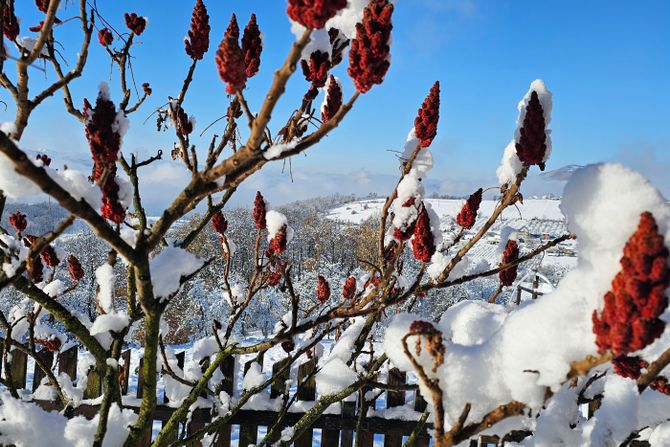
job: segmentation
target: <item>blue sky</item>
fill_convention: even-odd
[[[432,149],[435,160],[430,189],[445,193],[465,194],[481,186],[495,185],[495,171],[504,147],[514,133],[517,103],[533,79],[542,77],[554,94],[553,133],[554,150],[547,169],[603,161],[620,161],[644,172],[668,196],[670,160],[670,89],[667,85],[670,71],[670,3],[662,1],[542,1],[398,0],[394,17],[392,64],[384,84],[361,97],[352,112],[335,132],[306,155],[293,158],[294,184],[278,165],[253,177],[239,199],[245,202],[256,188],[264,188],[275,202],[335,192],[382,193],[392,186],[398,163],[392,151],[401,147],[417,109],[433,82],[440,79],[442,90],[441,122]],[[144,119],[170,95],[176,96],[190,62],[182,47],[193,4],[191,0],[148,1],[98,0],[101,13],[119,29],[124,29],[122,13],[131,10],[150,18],[149,26],[133,50],[135,75],[138,85],[148,80],[155,91],[140,111],[131,117],[131,128],[123,150],[148,154],[158,148],[169,150],[173,140],[170,134],[156,134],[153,118],[143,125]],[[210,50],[200,64],[184,108],[198,117],[197,133],[225,112],[228,102],[214,66],[214,50],[222,36],[232,12],[236,12],[242,27],[254,11],[266,41],[259,75],[249,81],[246,94],[253,109],[259,107],[274,70],[282,63],[292,39],[283,0],[208,0],[212,29]],[[63,111],[60,92],[34,113],[23,141],[27,147],[52,152],[56,159],[86,161],[88,154],[82,126]],[[157,208],[188,179],[179,165],[168,160],[147,173],[146,188],[152,206]],[[95,41],[83,79],[76,80],[72,88],[77,105],[86,97],[94,99],[99,81],[110,81],[110,63],[104,50]],[[270,126],[276,132],[295,107],[308,83],[296,72]],[[65,23],[57,33],[66,60],[73,65],[79,42],[77,22]],[[17,14],[23,18],[22,34],[40,19],[32,1],[17,2]],[[560,191],[561,185],[532,178],[526,192]],[[0,98],[11,104],[0,120],[13,120],[11,98],[3,91]],[[35,91],[44,83],[44,74],[34,69]],[[77,7],[72,0],[60,18],[73,16]],[[111,77],[113,97],[120,98],[117,78]],[[346,62],[334,74],[346,79]],[[198,142],[204,149],[214,129]],[[348,79],[344,88],[346,97],[354,91]]]

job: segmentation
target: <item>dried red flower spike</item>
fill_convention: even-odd
[[[330,297],[331,291],[328,283],[322,275],[318,275],[317,282],[317,299],[320,304],[324,304]]]
[[[410,239],[414,233],[416,226],[416,219],[407,225],[407,226],[404,230],[400,228],[394,228],[393,236],[395,240],[402,242]],[[403,208],[415,207],[415,197],[411,197],[402,204]]]
[[[48,9],[50,2],[50,0],[35,0],[35,3],[39,11],[46,13]]]
[[[254,202],[253,214],[255,226],[261,230],[266,229],[267,225],[266,220],[266,204],[264,199],[260,192],[257,192]]]
[[[530,99],[527,105],[524,119],[523,126],[520,130],[520,137],[515,146],[518,157],[524,166],[537,165],[544,171],[544,159],[547,147],[546,142],[546,126],[543,109],[536,91],[532,91]]]
[[[310,54],[309,61],[301,60],[301,65],[303,73],[307,81],[312,83],[313,86],[320,88],[324,86],[327,80],[330,67],[329,53],[316,50]]]
[[[269,250],[274,254],[278,255],[282,253],[286,250],[288,240],[287,239],[287,229],[285,224],[277,231],[275,235],[272,239],[269,244]]]
[[[272,271],[268,276],[268,285],[272,286],[276,286],[279,282],[280,281],[282,276],[280,272]]]
[[[210,29],[208,12],[202,0],[197,0],[193,10],[188,36],[185,40],[185,50],[188,56],[195,60],[201,60],[209,48],[209,37]]]
[[[121,142],[121,137],[118,131],[117,113],[115,104],[101,91],[96,101],[95,108],[92,108],[89,102],[85,100],[84,107],[84,113],[88,118],[86,125],[86,134],[94,163],[92,178],[100,187],[103,195],[102,200],[101,215],[115,223],[120,224],[125,217],[125,209],[119,201],[119,186],[116,180],[117,167],[116,163]]]
[[[326,22],[337,14],[337,12],[347,6],[347,0],[289,0],[288,3],[287,13],[291,20],[295,21],[308,28],[320,29],[324,27]]]
[[[437,127],[439,119],[440,91],[439,81],[436,81],[430,90],[429,94],[425,99],[415,119],[414,126],[416,135],[420,142],[421,147],[429,147],[437,133]]]
[[[337,66],[338,64],[342,62],[345,49],[348,47],[350,41],[339,29],[335,28],[330,28],[328,32],[330,42],[332,46],[331,59],[331,67]]]
[[[260,63],[260,58],[263,48],[261,34],[260,30],[257,24],[256,15],[252,14],[249,21],[244,30],[241,43],[242,52],[244,56],[245,66],[245,71],[247,78],[251,78],[259,71]]]
[[[67,259],[68,271],[70,276],[73,280],[78,282],[82,279],[84,275],[84,271],[78,259],[73,255],[69,255]]]
[[[247,78],[245,68],[246,70],[244,55],[239,45],[239,29],[235,14],[233,14],[231,20],[217,51],[215,60],[220,78],[227,83],[226,90],[228,94],[234,94],[237,89],[244,89]]]
[[[150,96],[152,93],[152,88],[151,88],[149,83],[146,82],[142,84],[142,87],[143,91],[146,96]]]
[[[355,295],[357,287],[356,281],[355,277],[351,276],[345,281],[344,287],[343,285],[342,296],[346,299],[352,299]]]
[[[113,35],[111,31],[107,28],[106,27],[99,30],[98,34],[98,38],[99,42],[102,46],[106,47],[110,46],[113,42]]]
[[[431,322],[420,320],[416,320],[411,323],[409,330],[409,334],[431,334],[440,333]]]
[[[471,229],[475,224],[477,215],[482,199],[483,189],[480,188],[468,198],[465,204],[457,216],[456,219],[457,224],[466,229]]]
[[[638,357],[620,356],[613,359],[612,362],[613,368],[615,373],[626,378],[637,379],[640,377],[642,368],[648,368],[648,362]]]
[[[14,9],[14,2],[5,2],[5,5],[3,9],[3,32],[6,37],[11,41],[15,41],[20,31],[18,18],[16,17]]]
[[[35,256],[30,259],[28,266],[27,264],[27,269],[34,283],[38,283],[43,281],[43,265],[41,260],[39,256]],[[33,235],[26,235],[23,239],[24,245],[29,248],[33,245],[38,238]]]
[[[326,98],[321,109],[321,118],[324,123],[332,119],[339,110],[342,104],[342,92],[341,87],[337,79],[332,75],[330,75],[326,90]]]
[[[352,41],[349,55],[350,61],[348,72],[355,84],[358,91],[365,94],[376,84],[381,84],[390,65],[389,59],[390,51],[389,43],[392,26],[393,5],[387,0],[371,0],[365,9],[362,22],[356,25],[356,36]]]
[[[650,383],[649,387],[654,390],[664,394],[670,397],[670,382],[667,377],[662,376],[658,376]]]
[[[422,262],[429,262],[436,249],[435,247],[433,235],[431,229],[430,218],[425,208],[423,206],[417,218],[412,241],[412,245],[414,256],[416,259]]]
[[[28,28],[30,32],[41,32],[44,21],[41,21],[39,24]]]
[[[227,225],[228,225],[227,221],[223,215],[223,214],[220,210],[212,217],[211,221],[213,229],[219,234],[223,235],[227,229]]]
[[[18,211],[16,211],[9,216],[9,223],[19,234],[26,230],[27,222],[26,215]]]
[[[53,269],[60,264],[60,260],[57,255],[53,247],[48,245],[41,251],[41,257],[44,263],[49,267]]]
[[[288,353],[292,352],[295,348],[295,344],[292,339],[287,341],[281,343],[281,345],[282,349],[287,353]]]
[[[623,255],[620,261],[621,268],[612,282],[611,290],[605,294],[603,312],[594,311],[592,317],[596,343],[601,353],[610,350],[617,356],[624,355],[644,348],[660,336],[665,328],[665,323],[659,318],[668,306],[666,291],[670,282],[670,270],[667,264],[670,253],[664,242],[664,237],[659,232],[653,215],[648,212],[643,212],[636,230],[624,246]]]
[[[48,339],[35,338],[35,343],[42,345],[46,349],[51,352],[58,352],[61,346],[61,340],[53,336]]]
[[[519,258],[519,247],[517,241],[509,239],[506,244],[500,265],[501,266],[514,262]],[[517,276],[517,266],[515,266],[498,272],[500,283],[504,286],[511,286],[516,278]]]
[[[176,120],[178,124],[180,133],[183,137],[187,137],[193,130],[193,123],[189,119],[185,111],[181,106],[177,106],[178,108],[176,111]]]
[[[43,164],[45,166],[50,166],[52,159],[45,154],[39,154],[36,156],[36,160],[40,160]]]
[[[124,17],[127,28],[133,33],[138,36],[142,34],[146,28],[147,22],[146,18],[139,16],[135,13],[125,13]]]

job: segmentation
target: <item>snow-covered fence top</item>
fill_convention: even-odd
[[[300,447],[305,447],[316,443],[325,446],[352,446],[356,435],[360,436],[359,445],[372,447],[375,439],[383,435],[385,447],[400,447],[408,436],[414,433],[416,446],[429,446],[426,418],[421,416],[426,409],[426,404],[419,394],[416,385],[406,383],[406,373],[393,369],[386,374],[387,378],[366,388],[365,398],[348,399],[331,406],[295,444]],[[44,409],[71,417],[83,416],[90,419],[98,413],[102,394],[102,381],[95,371],[90,354],[75,347],[57,353],[52,352],[45,348],[35,354],[34,359],[18,347],[11,347],[8,364],[1,367],[3,379],[9,377],[23,399],[25,407],[38,405]],[[290,386],[291,364],[284,359],[272,363],[267,374],[276,379],[266,390],[253,396],[244,407],[205,439],[217,446],[229,446],[231,442],[243,447],[258,443],[278,419],[279,410],[286,399],[295,400],[273,442],[290,433],[294,424],[315,405],[317,396],[316,376],[322,369],[317,366],[319,360],[315,357],[305,361],[297,367],[297,382],[300,386]],[[157,389],[158,406],[153,416],[153,431],[146,432],[141,445],[151,445],[153,432],[167,422],[175,409],[181,403],[179,383],[174,379],[177,369],[184,370],[194,366],[189,362],[197,357],[192,349],[166,353],[170,367],[160,373],[162,386]],[[246,390],[265,381],[265,375],[262,369],[263,355],[243,362],[241,358],[229,357],[219,369],[223,380],[221,388],[219,412],[224,414]],[[145,390],[142,366],[141,350],[127,350],[122,353],[117,369],[123,407],[137,412]],[[203,445],[198,441],[188,442],[188,437],[194,435],[212,420],[211,405],[206,405],[203,397],[201,407],[194,409],[185,425],[181,425],[174,434],[174,442],[184,438],[186,445]],[[49,369],[57,378],[68,398],[75,396],[76,408],[64,411],[42,367]],[[202,371],[209,366],[208,357],[197,362]]]

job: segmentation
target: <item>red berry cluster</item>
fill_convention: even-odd
[[[50,0],[35,0],[35,3],[39,11],[46,13],[48,9],[50,2]]]
[[[92,179],[100,185],[103,194],[101,214],[105,218],[117,223],[121,223],[125,216],[125,210],[119,201],[119,188],[116,178],[117,167],[116,162],[120,148],[121,137],[116,128],[117,111],[113,102],[100,93],[96,101],[96,105],[93,109],[89,102],[85,100],[84,107],[84,114],[89,116],[86,126],[86,134],[94,163]]]
[[[357,287],[356,281],[356,277],[350,276],[345,282],[342,291],[342,296],[346,299],[352,299],[355,295]]]
[[[324,123],[332,119],[339,110],[342,104],[342,96],[343,98],[341,87],[339,83],[333,75],[330,75],[326,91],[326,99],[321,111],[321,118]]]
[[[142,84],[143,93],[147,96],[150,96],[152,93],[152,88],[151,88],[149,83],[146,82]]]
[[[113,35],[109,28],[105,27],[105,28],[100,29],[98,33],[98,38],[99,42],[102,46],[106,47],[110,46],[113,42]]]
[[[639,357],[632,357],[623,355],[615,358],[612,361],[613,368],[615,373],[623,377],[634,379],[638,379],[641,374],[641,370],[649,366],[647,362]]]
[[[515,240],[509,239],[506,244],[505,247],[500,265],[503,266],[516,261],[519,257],[519,248],[518,244]],[[504,286],[511,286],[516,278],[517,276],[517,266],[508,268],[499,272],[499,277],[500,283]]]
[[[211,220],[212,226],[215,231],[221,235],[223,235],[227,229],[228,223],[220,210],[213,216]]]
[[[270,241],[268,250],[272,254],[278,255],[282,253],[286,250],[288,240],[287,239],[287,228],[285,224],[276,232],[274,236]]]
[[[481,188],[471,195],[470,195],[462,209],[457,216],[456,219],[457,224],[466,229],[470,229],[474,226],[479,208],[482,200],[483,189]]]
[[[267,225],[266,220],[266,204],[262,194],[258,191],[255,197],[254,203],[253,214],[254,222],[256,227],[261,230],[266,229]]]
[[[426,209],[423,206],[416,220],[412,242],[412,246],[415,259],[416,259],[422,262],[429,262],[436,249],[431,228],[430,218]]]
[[[543,109],[536,92],[532,91],[530,99],[527,105],[524,119],[523,126],[520,130],[520,137],[515,146],[518,157],[524,166],[539,165],[540,169],[544,170],[544,159],[547,147],[546,144],[546,126]]]
[[[330,297],[331,293],[329,284],[326,280],[322,275],[318,275],[317,282],[317,298],[320,304],[324,304]]]
[[[268,278],[268,285],[272,286],[276,286],[279,282],[280,281],[282,276],[281,272],[275,271],[273,271],[269,273]]]
[[[349,54],[350,64],[348,71],[354,82],[358,91],[364,94],[376,84],[381,84],[390,65],[389,59],[390,49],[389,43],[392,26],[393,5],[387,0],[371,0],[365,9],[362,23],[356,24],[356,35],[351,44],[351,49]]]
[[[328,77],[328,72],[331,67],[328,53],[317,50],[310,54],[309,61],[301,60],[301,67],[304,75],[307,81],[312,83],[312,86],[320,88],[324,86]]]
[[[72,280],[79,282],[84,276],[84,271],[78,259],[73,255],[69,255],[67,259],[68,269],[69,274]]]
[[[146,28],[147,22],[145,18],[137,15],[136,13],[125,13],[124,17],[127,28],[133,33],[138,36],[142,34]]]
[[[11,226],[15,229],[17,233],[21,233],[25,230],[27,226],[27,222],[26,215],[18,211],[13,213],[9,217],[9,222]]]
[[[411,323],[409,330],[409,334],[429,334],[440,333],[431,322],[420,320],[416,320]]]
[[[197,0],[193,10],[188,37],[185,41],[185,50],[188,56],[195,60],[201,60],[209,48],[209,34],[210,32],[209,17],[207,10],[202,0]]]
[[[3,9],[3,33],[9,40],[13,41],[17,38],[20,31],[18,18],[16,17],[14,9],[14,1],[10,2],[5,2],[5,5]]]
[[[41,260],[39,256],[35,256],[30,259],[30,263],[28,265],[28,270],[30,274],[32,279],[36,283],[40,283],[43,279],[43,270],[44,268]],[[23,239],[24,245],[29,248],[33,245],[38,238],[33,235],[26,235]]]
[[[175,112],[177,124],[178,122],[179,132],[183,137],[187,137],[193,130],[193,123],[190,121],[188,116],[185,111],[182,107],[177,105],[177,108]]]
[[[248,23],[245,28],[242,38],[241,44],[242,52],[244,56],[245,67],[245,71],[247,78],[251,78],[259,71],[261,54],[263,49],[260,29],[257,24],[256,15],[252,14]]]
[[[35,338],[35,343],[41,345],[46,349],[51,352],[58,352],[61,346],[61,342],[59,338],[55,337],[51,337],[46,339]]]
[[[440,91],[439,81],[436,81],[430,90],[429,94],[425,99],[421,107],[415,120],[414,126],[416,135],[420,142],[421,147],[429,147],[437,133],[437,127],[439,119]]]
[[[326,22],[337,14],[337,12],[347,6],[347,0],[289,0],[288,3],[287,13],[290,18],[308,28],[319,29],[324,27]]]
[[[34,32],[41,32],[43,25],[44,25],[44,21],[39,21],[41,22],[37,25],[29,27],[29,31]]]
[[[239,28],[235,14],[233,14],[231,20],[217,51],[215,59],[220,78],[227,83],[226,90],[228,94],[234,94],[237,89],[244,89],[247,77],[244,55],[239,44]]]
[[[41,251],[41,257],[44,263],[49,267],[53,269],[57,267],[60,263],[60,259],[59,259],[55,250],[52,246],[48,245]]]
[[[51,159],[48,155],[44,154],[39,154],[36,156],[36,160],[38,160],[42,162],[44,166],[50,166],[52,160]]]
[[[651,382],[649,386],[650,388],[666,395],[670,396],[670,382],[667,377],[662,376],[658,376]]]
[[[408,240],[411,238],[415,230],[416,224],[416,219],[403,230],[399,228],[394,228],[394,233],[393,235],[395,239],[401,242]],[[413,197],[411,197],[402,204],[403,208],[415,207],[419,208],[416,203],[416,199]],[[421,203],[418,204],[421,205]]]
[[[626,354],[642,349],[651,343],[662,334],[665,324],[659,317],[668,306],[668,299],[665,293],[670,283],[670,270],[667,265],[669,254],[668,248],[664,244],[664,238],[659,232],[655,219],[650,212],[643,212],[636,230],[624,246],[623,255],[620,261],[621,269],[614,278],[611,289],[604,297],[604,306],[601,313],[594,311],[592,317],[596,343],[601,353],[610,350],[617,356]]]
[[[338,65],[343,59],[343,55],[345,50],[348,46],[350,41],[339,29],[335,28],[330,28],[328,32],[329,36],[329,40],[332,47],[331,60],[331,66],[333,67]]]

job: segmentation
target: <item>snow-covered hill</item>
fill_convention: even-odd
[[[560,201],[553,199],[526,199],[523,204],[519,204],[515,207],[509,208],[503,212],[502,220],[507,226],[514,222],[523,221],[529,222],[535,219],[543,221],[564,221],[564,217],[560,209]],[[348,203],[333,209],[327,214],[329,218],[347,223],[357,224],[368,218],[378,216],[384,203],[384,199],[369,199]],[[450,216],[452,220],[461,209],[465,201],[460,199],[426,199],[443,221],[449,221]],[[493,200],[483,200],[480,207],[478,220],[482,221],[489,217],[494,209],[497,202]]]

